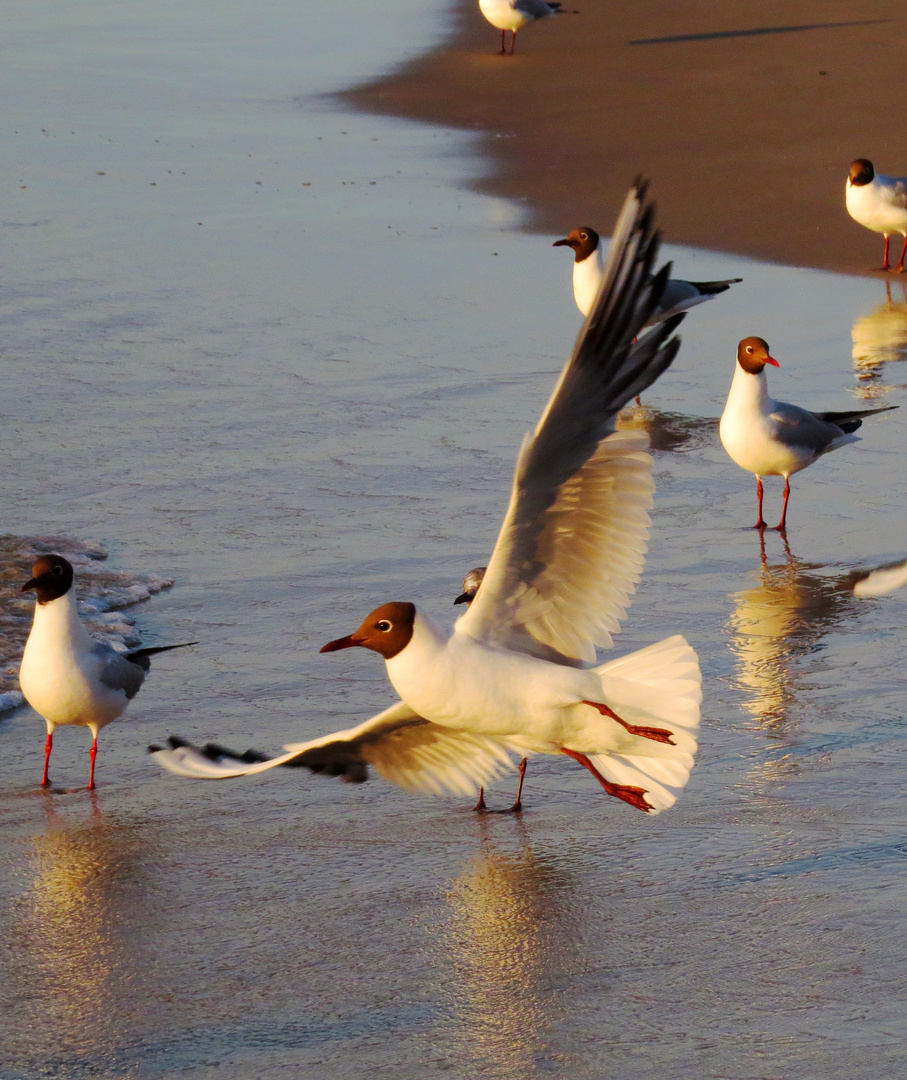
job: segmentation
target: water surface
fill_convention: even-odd
[[[294,773],[220,785],[160,776],[143,747],[171,732],[269,750],[351,724],[390,701],[381,664],[371,655],[318,656],[320,644],[351,630],[378,601],[407,598],[451,619],[462,573],[487,559],[505,503],[516,446],[542,407],[578,328],[565,253],[519,231],[522,208],[468,194],[464,183],[482,167],[468,135],[343,113],[320,94],[386,67],[441,32],[444,12],[345,0],[329,16],[280,1],[260,6],[147,3],[138,8],[96,1],[63,14],[51,3],[14,4],[9,57],[1,68],[7,262],[3,286],[2,531],[24,538],[55,535],[104,543],[110,570],[174,578],[174,587],[133,612],[145,642],[201,640],[200,647],[159,657],[139,698],[101,737],[96,796],[75,790],[86,772],[87,733],[62,731],[54,750],[54,792],[38,790],[44,725],[26,708],[0,720],[0,796],[4,1078],[171,1077],[461,1077],[876,1078],[902,1066],[904,926],[903,600],[855,601],[846,587],[850,566],[906,551],[900,413],[868,422],[863,439],[794,479],[788,548],[770,532],[760,553],[752,479],[725,457],[715,432],[740,336],[762,334],[783,366],[770,374],[777,395],[816,408],[843,408],[863,398],[903,405],[903,297],[880,282],[775,267],[691,250],[668,250],[687,278],[745,277],[744,283],[688,319],[678,362],[627,420],[652,430],[659,487],[649,563],[618,648],[627,650],[680,631],[699,649],[707,686],[700,761],[676,809],[651,820],[604,796],[589,776],[565,760],[532,760],[522,817],[472,815],[465,803],[410,796],[381,782],[354,787]],[[491,805],[509,806],[513,786],[502,782]],[[780,508],[780,484],[769,485],[770,514]]]

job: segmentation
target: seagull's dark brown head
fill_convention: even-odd
[[[416,612],[415,606],[408,602],[391,602],[378,607],[367,616],[354,634],[329,642],[320,649],[322,653],[358,646],[362,646],[378,653],[386,660],[394,658],[408,645],[412,637]]]
[[[751,374],[757,375],[761,373],[766,365],[780,366],[776,360],[770,356],[768,343],[760,337],[753,336],[742,339],[739,343],[737,353],[737,361],[744,370]]]
[[[21,592],[34,591],[39,604],[46,604],[66,594],[72,586],[74,574],[71,564],[64,558],[55,554],[48,554],[37,558],[32,567],[32,578],[22,586]]]
[[[589,227],[581,227],[570,232],[567,237],[554,242],[553,246],[568,246],[575,252],[575,262],[580,263],[593,254],[599,245],[599,234],[593,229]]]
[[[874,165],[867,159],[856,159],[851,165],[849,173],[849,181],[851,185],[857,187],[864,186],[872,182],[875,176]]]

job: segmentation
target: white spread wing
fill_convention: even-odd
[[[659,239],[653,227],[653,209],[644,203],[644,188],[639,184],[629,193],[615,230],[598,297],[535,432],[525,439],[517,460],[510,504],[477,598],[456,625],[456,631],[493,644],[568,663],[593,663],[596,646],[609,648],[639,577],[645,556],[653,484],[646,437],[640,432],[615,431],[617,413],[629,400],[650,385],[670,365],[681,342],[672,335],[683,316],[675,315],[635,341],[658,305],[671,269],[668,264],[652,277]]]
[[[171,739],[171,749],[151,747],[152,756],[168,771],[192,778],[223,779],[252,775],[279,766],[301,766],[358,783],[367,779],[367,766],[371,764],[381,776],[407,790],[440,795],[447,793],[469,795],[515,768],[505,743],[463,731],[444,728],[423,719],[401,701],[358,726],[305,743],[286,745],[284,755],[266,759],[252,750],[239,755],[218,746],[196,747],[177,739]]]

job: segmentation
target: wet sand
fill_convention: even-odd
[[[861,273],[881,264],[882,240],[853,223],[844,210],[843,187],[850,162],[859,155],[873,160],[880,172],[905,173],[903,94],[899,86],[907,42],[907,17],[897,0],[768,0],[742,0],[729,6],[698,0],[682,4],[650,0],[627,5],[575,0],[581,14],[549,20],[520,31],[514,58],[496,55],[500,35],[480,15],[475,0],[455,0],[449,39],[444,46],[345,96],[358,108],[480,131],[494,170],[475,184],[479,191],[516,200],[526,206],[530,230],[557,234],[583,223],[606,229],[630,180],[638,171],[652,178],[665,233],[671,241],[788,264]]]

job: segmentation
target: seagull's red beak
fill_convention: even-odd
[[[555,241],[551,246],[572,246],[571,241],[565,238]]]
[[[31,578],[28,582],[21,587],[20,592],[24,593],[32,590],[36,588],[38,584],[37,578]]]
[[[767,355],[764,363],[780,368],[780,364],[774,358],[769,355]]]
[[[320,649],[320,653],[332,652],[351,647],[362,645],[364,643],[354,635],[350,635],[332,641],[326,644]]]

